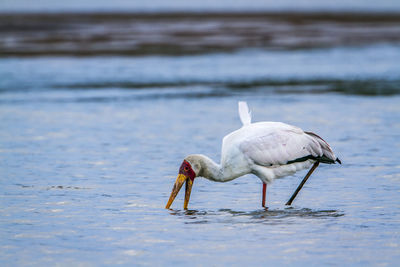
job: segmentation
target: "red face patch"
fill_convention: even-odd
[[[179,174],[182,174],[188,177],[193,181],[196,176],[196,175],[191,166],[190,163],[185,160],[184,160],[180,167],[179,172]]]

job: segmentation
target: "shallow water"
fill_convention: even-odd
[[[118,265],[252,265],[373,265],[394,266],[400,261],[400,164],[399,47],[391,44],[288,51],[242,50],[232,53],[218,53],[180,56],[104,57],[65,57],[1,58],[0,65],[0,261],[4,266],[27,265]],[[179,194],[170,211],[164,209],[181,162],[187,154],[202,152],[218,162],[222,137],[241,126],[237,111],[237,100],[246,100],[252,109],[254,121],[283,121],[318,133],[328,141],[344,164],[320,166],[310,178],[290,208],[284,205],[307,171],[274,182],[267,190],[268,211],[261,209],[261,183],[255,176],[249,175],[221,185],[198,177],[195,181],[188,212],[183,210],[183,195]]]

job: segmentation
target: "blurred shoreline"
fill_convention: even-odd
[[[289,50],[378,45],[400,45],[400,13],[372,12],[208,12],[138,13],[120,12],[116,13],[98,12],[71,12],[69,13],[3,13],[0,17],[0,57],[63,56],[111,56],[188,55],[227,52],[234,52],[245,49],[280,50]]]

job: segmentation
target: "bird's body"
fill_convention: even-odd
[[[260,122],[247,125],[227,135],[223,140],[221,162],[222,168],[231,175],[237,177],[243,175],[243,172],[252,173],[259,177],[265,183],[271,183],[274,179],[293,174],[297,171],[310,167],[315,161],[324,159],[330,163],[334,163],[336,158],[332,151],[327,143],[317,136],[303,131],[300,128],[279,122]]]
[[[246,102],[239,102],[239,113],[243,126],[239,129],[225,136],[223,139],[220,165],[203,155],[191,155],[186,157],[184,162],[188,163],[190,170],[193,171],[195,177],[201,176],[210,180],[220,182],[226,182],[247,174],[251,173],[259,177],[264,184],[271,183],[274,179],[293,174],[297,171],[305,169],[316,163],[335,163],[340,161],[334,154],[328,143],[316,134],[309,132],[305,132],[300,128],[280,122],[265,122],[251,123],[251,118]],[[167,209],[177,194],[177,191],[175,195],[167,205]],[[186,207],[189,200],[185,198]],[[193,184],[194,177],[191,182]]]

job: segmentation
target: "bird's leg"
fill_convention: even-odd
[[[286,204],[287,205],[291,205],[291,204],[303,186],[314,170],[318,167],[319,163],[318,161],[316,162],[315,162],[311,169],[309,171],[304,178],[297,188],[295,192],[293,194],[289,200]]]
[[[266,191],[267,187],[266,183],[263,183],[262,196],[262,207],[266,208],[265,207],[266,195]]]

